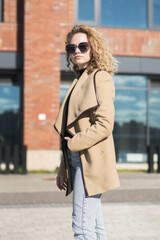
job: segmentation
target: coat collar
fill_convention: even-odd
[[[73,88],[77,82],[78,80],[79,79],[75,78],[67,92],[61,106],[55,122],[54,125],[54,127],[60,136],[64,137],[65,128],[64,124],[67,124],[65,123],[64,122],[64,115],[68,113],[65,113],[66,105],[67,100]]]
[[[98,105],[98,101],[96,95],[95,85],[94,76],[96,71],[89,73],[86,69],[79,79],[71,95],[69,103],[68,112],[67,127],[68,127],[79,118],[81,114],[85,112],[87,110],[97,106]]]
[[[63,137],[64,137],[66,127],[69,129],[74,122],[80,117],[80,115],[89,109],[96,107],[98,104],[98,100],[96,94],[95,82],[94,77],[96,70],[90,73],[86,69],[79,79],[75,78],[66,94],[66,95],[61,106],[56,120],[54,126],[57,132]],[[72,90],[73,90],[69,100],[69,105],[67,110],[67,100]],[[65,120],[66,113],[68,115],[67,119],[67,123]],[[68,113],[66,112],[68,109]]]

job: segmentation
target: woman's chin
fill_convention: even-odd
[[[79,69],[85,68],[85,67],[87,64],[86,63],[76,62],[75,64],[77,65]]]

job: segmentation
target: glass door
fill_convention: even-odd
[[[149,93],[149,126],[150,144],[153,145],[160,145],[160,78],[158,82],[158,80],[151,80],[151,85]]]
[[[11,144],[11,145],[20,143],[20,138],[21,134],[20,123],[20,86],[14,85],[12,79],[8,77],[1,77],[0,75],[0,143],[3,144]]]
[[[115,75],[114,80],[116,89],[115,104],[115,120],[114,131],[113,133],[115,142],[116,154],[116,158],[118,162],[128,162],[139,163],[146,162],[146,138],[147,116],[147,79],[145,76],[123,75]]]

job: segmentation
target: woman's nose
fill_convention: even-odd
[[[75,50],[75,53],[79,53],[80,51],[78,47],[78,45]]]

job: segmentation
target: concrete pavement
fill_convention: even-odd
[[[71,221],[72,207],[71,203],[72,199],[72,195],[68,197],[64,197],[64,192],[60,192],[56,187],[55,182],[55,175],[51,174],[29,174],[27,175],[0,175],[0,240],[53,240],[69,240],[73,239],[73,235],[71,227]],[[120,173],[121,187],[117,189],[104,194],[102,198],[103,206],[104,220],[108,236],[108,240],[160,240],[160,174],[134,173]]]

